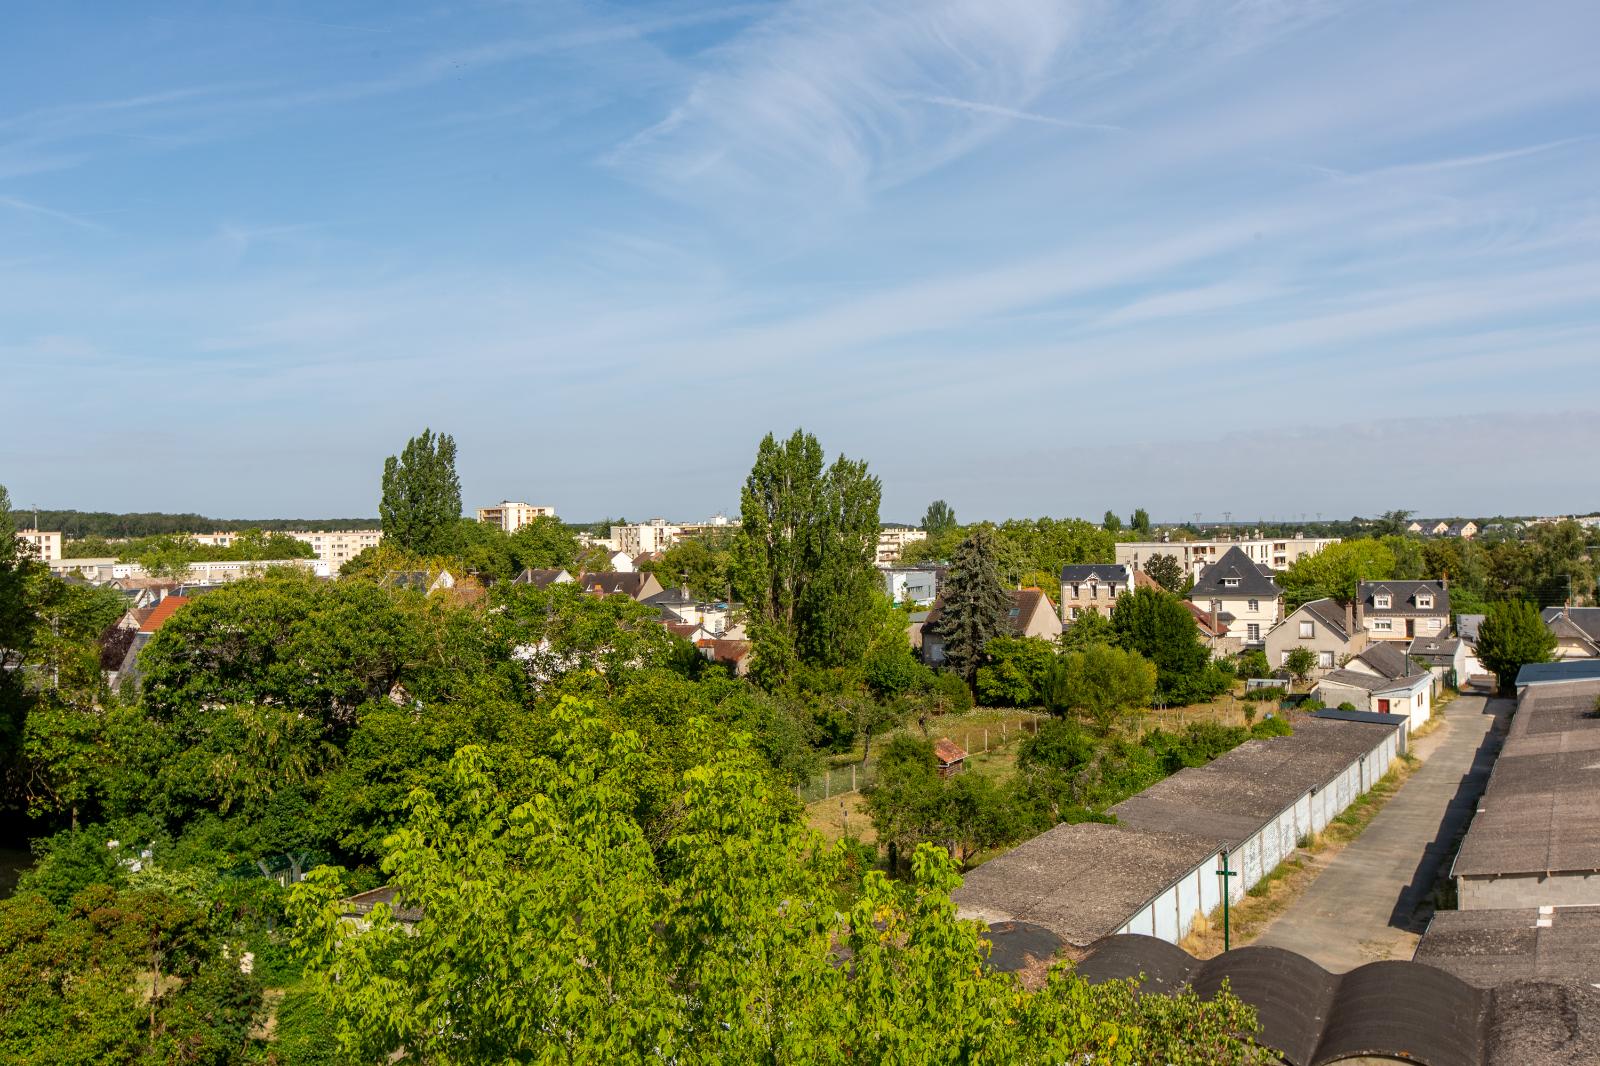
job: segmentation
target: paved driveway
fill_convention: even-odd
[[[1445,707],[1445,722],[1429,736],[1417,741],[1414,750],[1426,759],[1354,842],[1331,858],[1311,886],[1265,929],[1255,943],[1286,948],[1303,954],[1332,971],[1343,972],[1375,959],[1410,958],[1427,918],[1426,903],[1442,863],[1447,861],[1483,790],[1501,738],[1490,729],[1513,708],[1513,701],[1463,695]]]

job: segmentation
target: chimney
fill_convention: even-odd
[[[1353,603],[1348,602],[1344,605],[1345,609],[1345,627],[1348,638],[1355,636],[1354,611],[1354,607]]]
[[[1449,585],[1448,584],[1449,575],[1448,577],[1448,570],[1443,570],[1441,576],[1441,587],[1448,592]]]
[[[1358,583],[1354,606],[1354,616],[1356,631],[1364,630],[1365,625],[1364,612],[1364,599],[1359,589],[1359,581]],[[1353,636],[1355,631],[1351,631]]]

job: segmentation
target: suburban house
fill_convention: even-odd
[[[660,610],[663,621],[670,624],[690,624],[704,628],[707,637],[743,639],[743,627],[733,622],[731,604],[724,602],[708,602],[697,599],[685,587],[666,590],[641,601]]]
[[[1065,565],[1060,573],[1061,595],[1061,620],[1065,624],[1075,621],[1086,611],[1093,611],[1109,617],[1118,597],[1138,587],[1160,587],[1149,575],[1126,564],[1099,563]]]
[[[1441,686],[1460,687],[1469,675],[1468,647],[1465,641],[1457,637],[1439,636],[1427,637],[1419,636],[1412,641],[1408,653],[1412,660],[1426,666]]]
[[[750,641],[739,639],[710,639],[697,642],[700,652],[710,661],[727,667],[734,676],[743,677],[748,673],[752,646]]]
[[[1391,581],[1361,582],[1358,587],[1357,622],[1372,640],[1412,641],[1416,636],[1440,636],[1450,633],[1450,603],[1447,584],[1442,581]]]
[[[1357,654],[1367,646],[1370,637],[1358,626],[1354,605],[1342,605],[1329,597],[1304,603],[1270,631],[1266,637],[1265,649],[1269,664],[1275,668],[1281,667],[1292,650],[1298,647],[1308,648],[1317,655],[1316,677],[1339,667],[1347,657]]]
[[[1230,633],[1228,624],[1207,610],[1202,610],[1193,603],[1185,600],[1184,604],[1193,616],[1202,641],[1207,644],[1213,659],[1219,659],[1239,654],[1243,649],[1242,641]]]
[[[1541,612],[1544,623],[1558,641],[1551,655],[1557,659],[1589,658],[1600,657],[1600,607],[1548,607]]]
[[[1265,636],[1282,618],[1282,597],[1268,567],[1254,561],[1236,545],[1202,571],[1188,597],[1195,606],[1227,623],[1229,634],[1240,638],[1245,648],[1262,648]]]
[[[1349,702],[1359,711],[1408,715],[1413,730],[1427,721],[1432,712],[1433,672],[1412,661],[1406,651],[1392,643],[1374,641],[1339,667],[1322,676],[1312,692],[1330,708]]]
[[[1008,612],[1010,635],[1016,637],[1032,637],[1054,641],[1060,637],[1062,627],[1054,606],[1047,594],[1036,588],[1010,590],[1012,605]],[[936,665],[944,660],[944,642],[937,634],[937,623],[942,613],[942,600],[936,600],[922,625],[922,654],[925,662]]]
[[[922,566],[894,566],[882,569],[887,593],[892,602],[899,604],[910,604],[918,606],[928,606],[937,598],[940,583],[947,568],[941,565]]]
[[[527,568],[520,573],[513,580],[513,584],[530,584],[543,589],[553,584],[571,583],[576,579],[566,570],[562,568]]]
[[[637,602],[643,602],[661,593],[662,587],[654,574],[638,572],[586,572],[580,574],[577,580],[584,591],[597,596],[625,595]]]
[[[390,571],[379,583],[385,587],[405,589],[422,592],[426,595],[454,588],[458,580],[447,570],[416,570],[412,571]]]

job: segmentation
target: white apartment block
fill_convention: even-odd
[[[876,553],[876,565],[881,566],[892,566],[900,561],[904,547],[908,544],[926,539],[927,535],[924,530],[908,527],[882,527],[879,532]]]
[[[493,506],[477,509],[477,522],[498,526],[506,534],[513,534],[539,517],[555,517],[556,512],[554,507],[531,505],[524,502],[507,500]]]
[[[311,545],[318,561],[326,564],[331,573],[337,573],[340,567],[368,548],[376,547],[382,540],[382,531],[377,529],[343,531],[288,531],[284,535]]]
[[[627,525],[612,526],[610,530],[610,541],[614,547],[632,557],[647,553],[663,552],[674,544],[683,531],[683,526],[668,523],[664,518],[653,518],[647,522]]]
[[[1231,548],[1239,548],[1253,562],[1278,571],[1285,570],[1300,558],[1320,552],[1324,548],[1339,542],[1341,538],[1296,536],[1292,537],[1264,538],[1226,538],[1186,541],[1138,541],[1118,542],[1115,546],[1115,562],[1142,570],[1152,556],[1162,554],[1174,556],[1189,575],[1198,578],[1201,570],[1217,561]]]
[[[17,539],[28,547],[29,552],[40,560],[47,563],[62,559],[62,533],[58,531],[41,531],[33,529],[24,529],[17,532]]]
[[[191,534],[187,536],[198,544],[222,548],[227,548],[232,546],[237,534],[230,531],[224,531],[205,534]]]

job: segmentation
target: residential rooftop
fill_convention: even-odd
[[[1436,912],[1417,947],[1414,959],[1444,970],[1477,987],[1488,988],[1518,980],[1576,981],[1591,985],[1600,983],[1600,907],[1576,906],[1509,909],[1453,910]]]

